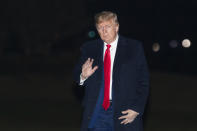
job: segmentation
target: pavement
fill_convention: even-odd
[[[22,75],[18,74],[14,75],[8,74],[0,74],[0,101],[1,105],[0,112],[0,130],[3,131],[79,131],[82,115],[82,109],[80,101],[81,99],[80,92],[76,92],[71,75],[71,72],[68,71],[65,75],[33,73]],[[197,129],[196,121],[197,113],[197,104],[194,103],[197,98],[196,94],[197,90],[196,85],[197,77],[187,75],[155,71],[151,73],[151,78],[150,95],[145,114],[145,127],[144,125],[145,131],[196,131]]]

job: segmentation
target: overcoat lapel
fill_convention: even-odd
[[[113,88],[120,87],[118,86],[119,82],[119,75],[116,74],[120,74],[120,70],[121,66],[126,60],[126,56],[127,50],[126,46],[127,44],[124,39],[123,37],[122,39],[121,35],[119,38],[117,47],[115,56],[114,60],[113,71]]]
[[[99,39],[96,44],[97,44],[95,52],[95,56],[94,60],[95,59],[93,64],[93,68],[94,66],[98,66],[98,68],[95,73],[96,76],[93,78],[96,78],[95,83],[96,81],[95,86],[96,84],[95,92],[97,92],[96,97],[97,95],[97,99],[98,98],[100,90],[100,89],[104,75],[103,77],[103,48],[104,44],[102,40]]]
[[[103,66],[103,54],[104,44],[102,40],[100,38],[98,41],[98,62],[100,66]]]

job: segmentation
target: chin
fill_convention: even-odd
[[[103,41],[106,42],[107,44],[111,43],[109,41],[105,40]]]

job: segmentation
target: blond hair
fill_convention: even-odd
[[[101,12],[96,14],[95,17],[95,22],[96,26],[100,23],[104,21],[107,21],[112,20],[117,24],[119,24],[116,13],[114,13],[110,11],[103,11]]]

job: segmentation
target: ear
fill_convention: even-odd
[[[116,27],[116,32],[120,31],[119,30],[119,23]]]

